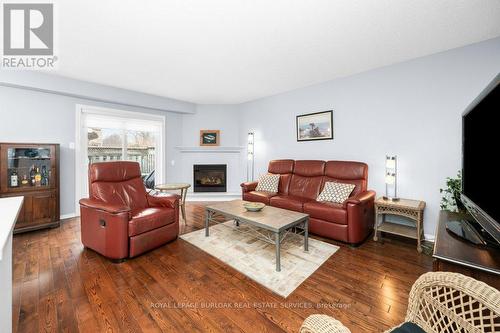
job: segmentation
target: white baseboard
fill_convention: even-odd
[[[226,201],[238,199],[241,199],[241,193],[239,192],[202,192],[204,193],[196,192],[189,192],[186,197],[186,201],[194,201],[192,202],[199,201]]]
[[[73,218],[79,216],[78,214],[77,216],[77,214],[73,212],[74,213],[60,215],[60,220],[68,219]]]
[[[424,234],[424,238],[427,242],[428,241],[434,242],[435,238],[435,235],[431,234]]]

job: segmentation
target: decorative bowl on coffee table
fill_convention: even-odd
[[[266,206],[264,203],[256,202],[247,202],[243,203],[243,205],[246,210],[252,212],[257,212],[261,210]]]

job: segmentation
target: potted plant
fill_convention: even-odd
[[[444,210],[456,212],[465,212],[466,209],[461,200],[462,175],[460,171],[458,171],[456,178],[448,177],[446,179],[446,188],[441,188],[440,192],[442,195],[440,206],[441,209]]]

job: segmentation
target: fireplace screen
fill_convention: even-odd
[[[226,192],[226,165],[215,165],[212,164],[208,165],[194,165],[194,192]]]

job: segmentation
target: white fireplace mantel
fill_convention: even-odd
[[[240,146],[216,146],[212,147],[200,146],[177,146],[176,149],[180,151],[182,153],[241,153],[245,148],[246,147]]]
[[[193,184],[193,166],[197,164],[227,164],[227,193],[240,193],[240,184],[245,180],[246,160],[246,147],[238,146],[177,146],[176,149],[180,154],[180,177],[177,181]],[[192,191],[192,186],[190,190]]]

